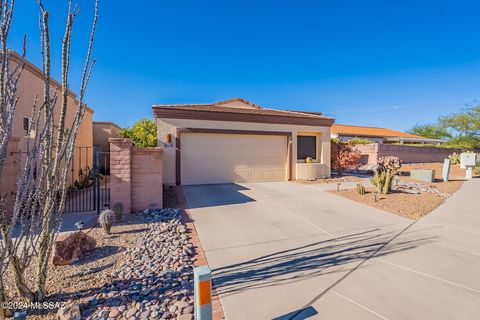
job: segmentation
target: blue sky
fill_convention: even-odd
[[[434,121],[440,115],[458,111],[480,99],[480,30],[478,23],[480,1],[327,1],[321,0],[301,1],[249,1],[157,0],[153,1],[101,0],[98,30],[94,53],[97,62],[86,100],[94,110],[96,120],[113,121],[125,127],[141,117],[152,117],[151,105],[157,103],[207,103],[234,97],[242,97],[265,107],[319,111],[336,118],[338,123],[377,126],[406,130],[415,124]],[[11,47],[19,50],[24,32],[28,38],[28,59],[40,65],[38,21],[38,9],[35,0],[18,1],[10,40]],[[78,78],[85,53],[93,7],[92,0],[77,0],[80,12],[75,26],[71,76],[72,90],[78,91]],[[58,77],[60,68],[60,45],[67,1],[43,0],[50,12],[53,48],[53,74]]]

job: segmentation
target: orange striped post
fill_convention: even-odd
[[[194,268],[194,290],[195,312],[195,320],[212,320],[212,306],[211,283],[211,272],[208,266],[204,265],[199,267]]]

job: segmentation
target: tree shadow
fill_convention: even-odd
[[[303,246],[277,252],[228,266],[212,270],[215,286],[219,295],[226,296],[236,293],[253,289],[278,286],[305,280],[334,273],[342,273],[347,272],[355,266],[355,262],[359,262],[367,258],[394,236],[394,232],[382,232],[377,229],[348,235],[323,241],[316,242]],[[376,257],[411,249],[433,241],[433,237],[419,237],[412,240],[394,241],[375,254]]]
[[[79,260],[71,264],[74,265],[78,265],[76,266],[87,264],[94,261],[113,255],[117,253],[122,249],[120,247],[114,246],[106,245],[108,246],[95,247],[95,249],[90,252]]]
[[[148,228],[135,229],[127,230],[119,232],[116,232],[114,228],[113,227],[112,234],[113,235],[130,234],[140,233],[145,232],[149,230]]]

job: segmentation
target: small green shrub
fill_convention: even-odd
[[[110,235],[112,224],[113,226],[114,213],[111,209],[106,209],[101,212],[99,216],[98,221],[103,230],[104,230],[105,234]]]
[[[357,193],[361,195],[364,195],[365,193],[365,188],[362,184],[358,183],[360,184],[357,184],[356,189]]]
[[[368,139],[356,137],[348,141],[349,142],[353,145],[371,144],[376,143],[373,141]]]

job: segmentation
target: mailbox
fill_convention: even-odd
[[[460,156],[460,165],[462,169],[466,169],[469,167],[475,167],[476,163],[476,154],[474,153],[461,153]]]

